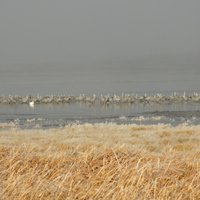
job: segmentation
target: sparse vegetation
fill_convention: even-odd
[[[159,200],[168,199],[200,199],[200,153],[199,149],[200,141],[200,126],[182,126],[172,127],[164,125],[147,126],[129,125],[101,124],[85,124],[83,125],[72,125],[61,129],[39,130],[19,130],[13,127],[9,128],[4,125],[0,132],[0,199],[8,200],[19,199],[27,200],[40,199],[93,199],[130,199],[145,200],[155,199]]]

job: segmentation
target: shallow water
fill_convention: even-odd
[[[79,124],[87,122],[92,123],[107,123],[128,124],[132,123],[137,124],[156,124],[161,123],[175,125],[182,124],[180,123],[199,124],[200,122],[200,104],[174,104],[170,105],[154,104],[139,104],[117,105],[116,104],[110,105],[103,105],[97,104],[93,105],[89,105],[82,103],[74,103],[70,104],[59,104],[55,105],[51,104],[47,105],[36,105],[32,108],[27,105],[0,105],[0,123],[14,122],[18,126],[25,128],[43,128],[58,127],[62,127],[66,125],[75,123]]]
[[[200,68],[193,66],[150,66],[135,65],[128,62],[115,63],[103,62],[93,64],[53,65],[36,65],[0,66],[0,95],[7,95],[11,94],[24,95],[30,94],[35,95],[61,94],[72,95],[86,94],[91,95],[94,93],[98,95],[103,94],[107,94],[135,93],[142,94],[146,93],[150,95],[160,92],[167,95],[171,95],[174,91],[183,93],[183,90],[190,94],[194,91],[199,92],[199,80]],[[148,124],[167,123],[174,125],[181,123],[192,123],[196,124],[200,123],[200,113],[199,115],[200,106],[198,103],[190,104],[185,103],[179,104],[164,105],[158,104],[135,104],[119,105],[115,104],[107,106],[108,105],[90,105],[79,103],[69,103],[71,104],[47,105],[35,105],[34,109],[26,105],[0,105],[0,122],[13,122],[22,127],[42,127],[46,128],[51,127],[64,126],[69,123],[102,122]]]

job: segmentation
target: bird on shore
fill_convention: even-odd
[[[34,101],[30,101],[29,104],[30,107],[34,107]]]

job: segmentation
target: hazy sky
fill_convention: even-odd
[[[200,0],[195,0],[0,0],[0,94],[25,94],[72,93],[77,94],[86,92],[91,93],[139,92],[192,91],[199,91],[200,63]]]
[[[171,65],[186,65],[199,66],[200,62],[200,11],[200,0],[93,0],[0,0],[0,66],[11,66],[23,64],[47,65],[59,63],[63,64],[74,63],[100,63],[106,61],[116,64],[116,62],[143,65]]]

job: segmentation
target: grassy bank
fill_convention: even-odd
[[[10,128],[4,125],[0,132],[0,195],[1,199],[142,199],[199,199],[200,195],[200,126],[182,126],[172,127],[164,125],[148,126],[129,125],[99,124],[94,125],[88,124],[82,125],[75,125],[60,129],[40,130],[19,130],[14,127]]]

